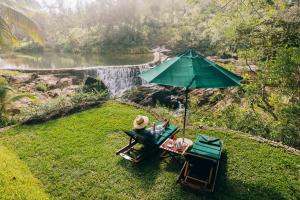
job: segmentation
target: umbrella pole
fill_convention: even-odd
[[[186,124],[187,111],[188,103],[188,86],[185,91],[185,108],[184,115],[183,130],[183,143],[184,141],[185,132]]]

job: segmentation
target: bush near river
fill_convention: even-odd
[[[63,116],[71,113],[80,111],[102,103],[107,100],[108,96],[107,88],[101,83],[97,84],[97,82],[90,84],[79,83],[73,85],[73,79],[69,77],[61,77],[59,78],[53,75],[42,75],[27,73],[13,72],[4,70],[0,70],[0,128],[18,123],[33,123],[46,121],[54,118]],[[75,79],[74,82],[78,82]]]

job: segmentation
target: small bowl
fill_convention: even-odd
[[[174,147],[174,143],[171,143],[171,142],[167,144],[167,147],[172,148]]]

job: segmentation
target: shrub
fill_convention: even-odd
[[[36,87],[37,90],[42,92],[46,92],[48,89],[47,83],[46,85],[44,82],[39,82],[37,86]]]
[[[6,117],[2,116],[1,118],[0,116],[0,128],[4,127],[9,125],[9,121]]]
[[[28,123],[34,123],[46,121],[50,119],[66,115],[67,114],[86,109],[87,108],[93,105],[98,104],[107,99],[107,91],[95,92],[85,92],[81,88],[77,93],[70,97],[59,97],[48,102],[43,104],[34,105],[28,108],[24,109],[19,117],[19,121],[25,121]]]
[[[218,92],[216,93],[215,93],[211,96],[209,97],[209,101],[211,105],[215,104],[220,101],[224,99],[224,94]]]
[[[294,104],[287,106],[280,111],[279,118],[279,122],[275,128],[274,132],[277,137],[277,139],[288,145],[293,146],[299,149],[300,149],[300,103],[296,104]]]
[[[86,92],[83,90],[79,90],[76,94],[71,97],[71,102],[74,104],[79,104],[87,102],[95,102],[105,100],[107,98],[108,94],[106,90],[105,91],[97,92],[98,91],[90,92]]]
[[[69,99],[70,98],[63,97],[59,97],[57,98],[42,104],[33,105],[27,108],[24,108],[21,112],[21,116],[19,116],[19,120],[22,121],[26,121],[33,118],[38,119],[46,118],[53,113],[58,112],[62,112],[68,108],[70,108],[72,105]]]
[[[269,137],[270,135],[270,128],[264,119],[258,114],[249,109],[242,109],[236,108],[235,110],[231,111],[229,111],[233,113],[229,114],[234,116],[233,118],[228,120],[227,123],[227,127],[237,130],[249,133],[256,135],[260,135],[265,137]],[[224,115],[223,118],[226,118],[227,114],[225,109],[222,114]]]

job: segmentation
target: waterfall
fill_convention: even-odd
[[[112,96],[119,96],[125,91],[134,87],[144,85],[148,83],[144,81],[140,78],[138,76],[140,73],[150,68],[150,65],[146,64],[145,65],[131,66],[122,66],[118,67],[114,66],[110,67],[103,67],[92,69],[87,70],[85,76],[90,76],[96,78],[98,78],[106,85],[110,92]]]

